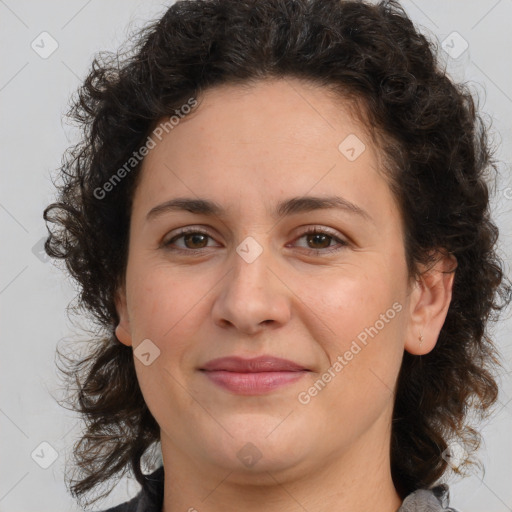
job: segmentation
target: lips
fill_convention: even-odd
[[[205,364],[201,369],[205,371],[227,371],[245,373],[295,371],[309,371],[308,369],[299,364],[289,360],[268,356],[261,356],[256,358],[246,359],[239,357],[226,357],[212,360]]]
[[[263,356],[251,359],[246,359],[239,357],[227,357],[211,360],[200,369],[209,380],[218,386],[235,394],[244,395],[258,395],[268,393],[281,387],[297,381],[306,375],[310,370],[295,362],[270,356]]]

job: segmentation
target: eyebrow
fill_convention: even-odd
[[[304,196],[300,197],[294,197],[278,203],[272,214],[274,218],[325,209],[340,209],[356,215],[368,221],[375,222],[372,218],[365,210],[353,203],[339,196],[329,196],[323,197]],[[198,198],[185,198],[172,199],[156,206],[149,211],[145,220],[152,220],[165,213],[177,211],[187,211],[195,214],[224,217],[226,213],[222,206],[215,202],[210,200]]]

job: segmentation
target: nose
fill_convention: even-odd
[[[286,324],[290,318],[290,296],[291,292],[285,283],[284,276],[279,275],[279,266],[272,261],[271,251],[266,249],[252,262],[248,262],[236,252],[233,252],[231,269],[221,281],[221,288],[213,306],[212,313],[215,324],[224,328],[229,328],[253,335],[268,327],[277,328]]]

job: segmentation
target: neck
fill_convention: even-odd
[[[213,467],[202,461],[193,461],[189,454],[180,451],[162,431],[161,440],[165,475],[163,512],[187,511],[192,512],[223,512],[227,510],[243,510],[247,512],[294,512],[307,510],[317,512],[366,512],[371,509],[383,512],[396,512],[403,503],[394,486],[391,476],[389,453],[389,431],[386,440],[378,436],[379,424],[375,425],[362,436],[343,453],[333,453],[330,459],[314,466],[310,464],[278,471],[256,471],[250,476],[242,475],[235,469]]]

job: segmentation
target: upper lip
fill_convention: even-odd
[[[227,371],[243,373],[269,372],[288,371],[310,371],[304,366],[292,361],[271,356],[262,356],[248,359],[235,356],[230,356],[211,360],[201,367],[200,370],[211,371]]]

